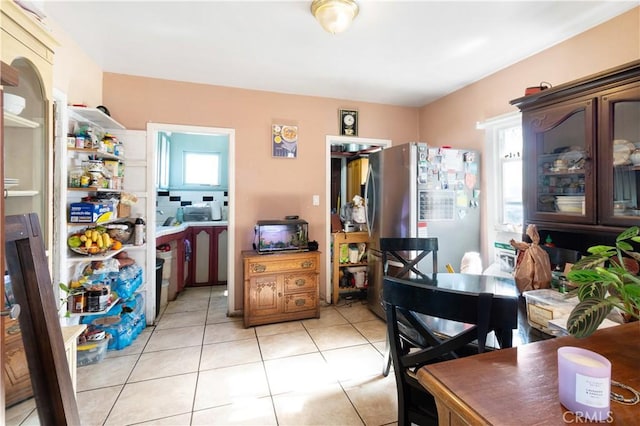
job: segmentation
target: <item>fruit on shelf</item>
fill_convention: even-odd
[[[119,241],[114,249],[114,245],[117,241],[110,236],[106,228],[99,226],[101,227],[89,228],[81,232],[75,233],[69,236],[67,242],[70,249],[75,252],[81,254],[90,255],[103,253],[110,249],[118,250],[123,247]]]

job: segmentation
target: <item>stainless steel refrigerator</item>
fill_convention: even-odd
[[[412,142],[391,147],[370,155],[368,175],[365,187],[365,201],[367,209],[367,227],[370,234],[368,260],[368,305],[375,313],[384,318],[384,311],[381,304],[383,274],[378,240],[383,237],[437,237],[439,246],[438,255],[438,272],[446,272],[446,265],[450,264],[458,272],[464,252],[480,252],[479,165],[478,153],[474,151],[429,147],[426,143]],[[432,271],[431,260],[429,256],[420,263],[420,268],[426,271]]]

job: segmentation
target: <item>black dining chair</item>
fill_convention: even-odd
[[[428,278],[427,273],[432,274],[437,273],[437,261],[438,239],[434,237],[427,238],[380,238],[380,251],[382,252],[383,272],[386,277],[388,275],[400,278],[406,278],[410,277],[412,273],[421,278]],[[425,259],[431,253],[431,271],[427,272],[420,269],[419,263]]]
[[[517,315],[518,303],[517,298],[495,296],[490,293],[471,293],[445,289],[417,280],[411,281],[386,276],[383,283],[383,299],[386,304],[387,330],[396,381],[398,400],[398,425],[402,426],[414,423],[420,425],[434,425],[438,423],[437,411],[434,399],[419,383],[416,376],[418,369],[425,365],[485,352],[487,336],[493,330],[498,336],[517,328]],[[464,331],[454,336],[445,336],[431,329],[423,316],[433,317],[466,324]]]
[[[423,279],[434,278],[437,271],[437,261],[438,239],[434,237],[426,238],[380,238],[380,250],[382,254],[383,275],[401,278],[408,278],[415,277]],[[391,361],[390,345],[387,337],[383,362],[382,374],[386,377],[390,371]],[[428,255],[431,255],[431,266],[430,271],[424,271],[424,259],[428,260]]]

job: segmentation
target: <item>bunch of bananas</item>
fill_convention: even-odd
[[[111,248],[114,242],[106,231],[105,227],[98,227],[87,229],[81,233],[72,234],[68,239],[68,246],[72,249],[77,249],[74,251],[81,251],[90,254],[94,254],[101,253]]]

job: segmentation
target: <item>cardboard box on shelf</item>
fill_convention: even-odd
[[[126,218],[130,216],[131,212],[131,206],[127,204],[119,203],[118,202],[117,211],[117,217],[120,218]]]
[[[69,209],[69,223],[100,223],[108,221],[115,218],[116,211],[113,203],[79,202],[81,203],[71,203]]]

